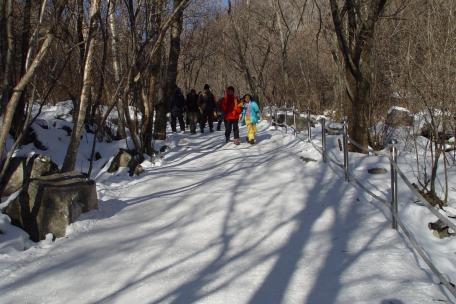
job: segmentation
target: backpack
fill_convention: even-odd
[[[199,105],[201,109],[204,113],[205,110],[211,111],[214,111],[215,107],[215,99],[214,95],[210,92],[207,94],[205,94],[204,92],[200,94],[199,99]]]

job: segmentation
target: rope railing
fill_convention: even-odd
[[[348,136],[347,120],[343,119],[343,143],[344,163],[342,164],[327,153],[326,144],[326,123],[325,118],[320,119],[320,123],[322,127],[322,146],[317,145],[312,139],[312,135],[310,119],[310,110],[307,111],[308,119],[308,131],[307,140],[322,156],[324,162],[330,161],[344,170],[345,180],[355,186],[360,188],[376,200],[382,203],[391,212],[393,229],[400,228],[406,238],[417,253],[445,287],[456,299],[456,288],[444,274],[438,270],[425,250],[419,243],[404,223],[400,220],[398,212],[397,188],[398,184],[398,180],[397,176],[399,175],[406,185],[409,190],[421,201],[427,209],[450,228],[456,231],[456,225],[448,218],[437,210],[413,185],[402,170],[399,167],[397,163],[397,152],[396,141],[391,141],[390,155],[384,152],[375,151],[371,147],[366,148]],[[350,175],[349,168],[348,145],[349,143],[366,153],[381,157],[387,157],[391,166],[391,201],[376,194],[369,189],[353,175]],[[285,128],[289,128],[284,120]],[[304,141],[304,137],[299,139]],[[300,132],[295,132],[296,135]]]
[[[400,168],[397,164],[397,162],[392,159],[391,155],[373,150],[370,147],[367,149],[349,137],[349,142],[362,151],[366,153],[372,153],[376,156],[381,156],[389,158],[390,163],[393,167],[393,170],[395,170],[407,186],[412,193],[423,203],[425,207],[431,211],[436,217],[442,221],[452,229],[456,232],[456,225],[450,219],[446,217],[442,214],[433,206],[428,201],[416,188],[410,181],[405,174]]]

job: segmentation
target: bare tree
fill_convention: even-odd
[[[44,11],[47,5],[47,0],[43,0],[39,23],[36,26],[32,38],[32,42],[28,50],[25,71],[21,78],[14,88],[13,93],[9,99],[4,110],[0,116],[0,151],[4,151],[7,137],[13,121],[14,114],[22,94],[32,79],[41,63],[42,63],[47,54],[54,39],[54,35],[52,31],[52,25],[50,24],[46,30],[44,36],[44,40],[35,56],[32,58],[38,40],[38,36],[43,22],[44,15]],[[58,19],[62,12],[65,2],[63,1],[56,8],[56,19]]]
[[[82,129],[85,123],[86,113],[88,107],[91,90],[93,83],[93,64],[95,48],[95,38],[98,20],[97,20],[100,8],[100,0],[93,0],[90,7],[89,31],[86,46],[86,51],[84,68],[83,79],[83,85],[78,109],[77,110],[77,120],[73,127],[70,144],[69,144],[61,170],[63,172],[74,171],[75,166],[80,143]]]
[[[119,84],[121,75],[121,70],[118,47],[118,34],[116,22],[115,18],[116,4],[117,0],[110,0],[109,7],[108,18],[109,22],[109,26],[111,33],[112,62],[114,71],[114,80],[117,86]],[[120,98],[117,101],[118,118],[119,134],[121,138],[126,138],[125,127],[125,114],[122,102]]]
[[[367,1],[349,0],[340,1],[336,0],[330,0],[331,10],[332,17],[345,72],[346,94],[350,107],[349,116],[351,122],[349,130],[350,136],[364,147],[368,148],[369,140],[369,117],[370,107],[369,100],[371,89],[372,61],[375,28],[381,14],[384,10],[387,0],[371,0]],[[358,150],[355,146],[351,148]]]
[[[155,104],[156,114],[154,125],[154,137],[157,139],[164,139],[166,136],[166,121],[167,123],[166,115],[168,111],[167,102],[176,85],[178,63],[180,52],[180,38],[182,30],[183,16],[183,12],[190,0],[174,0],[173,13],[171,17],[163,24],[163,28],[166,30],[171,27],[171,32],[170,47],[167,70],[167,78],[166,83],[164,86],[164,96]]]

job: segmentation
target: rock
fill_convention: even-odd
[[[129,151],[121,148],[112,161],[107,171],[109,173],[113,173],[117,172],[118,169],[123,167],[125,168],[129,168],[129,176],[138,175],[144,172],[144,168],[143,168],[135,157],[133,151]]]
[[[39,126],[38,124],[34,124],[29,128],[28,128],[22,141],[22,145],[27,145],[31,143],[33,143],[35,147],[39,149],[40,150],[46,151],[48,148],[42,143],[38,137],[38,132],[37,134],[36,130]]]
[[[285,113],[278,113],[277,118],[277,119],[276,123],[280,125],[284,124],[285,122],[286,117]]]
[[[388,112],[388,114],[386,120],[386,124],[393,127],[408,126],[412,126],[414,121],[414,118],[410,111],[404,108],[396,107],[392,107]]]
[[[164,153],[170,150],[170,147],[167,145],[163,145],[165,146],[160,147],[159,151],[162,153]]]
[[[132,154],[128,151],[124,149],[120,149],[118,153],[116,154],[109,167],[107,171],[107,172],[111,173],[115,173],[120,167],[128,167],[129,164],[132,159]]]
[[[65,125],[60,128],[65,131],[66,131],[67,135],[67,136],[71,136],[72,130],[72,128],[68,126]]]
[[[102,157],[100,153],[98,152],[96,152],[94,156],[95,161],[97,161],[101,159]]]
[[[298,131],[307,130],[308,128],[308,121],[307,117],[296,116],[296,128]],[[314,126],[314,122],[312,121],[310,121],[311,127]]]
[[[30,133],[30,139],[31,141],[37,149],[44,151],[46,151],[48,149],[39,139],[37,134],[33,129]]]
[[[436,222],[432,222],[428,224],[428,228],[432,231],[433,235],[441,239],[447,237],[454,235],[454,234],[449,232],[449,228],[447,224],[445,224],[442,220],[438,219]]]
[[[6,186],[3,192],[3,195],[7,196],[15,192],[21,188],[23,184],[24,178],[24,172],[30,172],[30,178],[34,178],[47,175],[53,174],[58,172],[58,167],[48,156],[36,154],[27,158],[23,157],[13,157],[10,162],[6,172],[5,176],[8,177],[6,181]]]
[[[48,122],[46,120],[42,119],[36,119],[34,123],[43,129],[49,129]]]
[[[85,125],[85,129],[86,133],[93,134],[95,134],[96,133],[96,129],[99,128],[95,125],[86,123]]]
[[[5,212],[11,219],[12,224],[20,227],[29,233],[30,237],[33,241],[45,240],[46,234],[51,233],[56,237],[61,237],[65,236],[67,226],[77,220],[81,213],[89,211],[98,208],[98,202],[96,188],[96,183],[80,173],[74,172],[69,173],[55,174],[47,176],[43,176],[31,179],[27,187],[26,191],[22,191],[18,197],[6,207]]]
[[[317,160],[310,158],[302,156],[301,155],[300,159],[305,162],[307,163],[312,162],[317,162]]]
[[[441,239],[452,236],[451,232],[450,234],[447,227],[446,229],[440,231],[436,230],[433,230],[433,235],[438,238]]]
[[[133,173],[132,175],[138,176],[143,173],[144,173],[145,170],[141,164],[138,164],[134,169],[132,172]]]
[[[55,116],[56,119],[65,121],[69,122],[72,121],[73,117],[72,116],[72,111],[69,112],[71,113],[62,113],[58,115]]]
[[[372,168],[368,169],[368,173],[371,174],[375,175],[380,174],[385,174],[389,171],[387,169],[383,168],[379,167],[381,168]]]
[[[328,126],[326,127],[325,128],[326,134],[329,136],[342,135],[343,133],[343,129],[333,127],[329,126]]]

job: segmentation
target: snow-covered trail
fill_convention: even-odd
[[[390,228],[384,214],[363,193],[347,184],[326,165],[321,162],[318,154],[308,144],[299,142],[278,131],[269,131],[266,124],[261,124],[256,146],[225,144],[222,133],[198,135],[175,135],[176,148],[167,155],[164,166],[149,169],[139,178],[131,179],[124,176],[101,177],[99,183],[100,210],[87,214],[70,228],[68,236],[51,244],[43,243],[20,254],[0,256],[0,303],[317,303],[432,303],[447,299],[428,273],[420,268],[421,264],[400,236]],[[317,162],[304,163],[299,156],[314,158]]]

